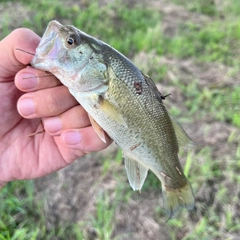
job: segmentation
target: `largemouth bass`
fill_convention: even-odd
[[[51,72],[68,88],[70,92],[88,113],[93,127],[100,138],[105,142],[105,132],[122,148],[128,179],[133,190],[141,190],[149,169],[158,177],[162,184],[164,204],[167,214],[171,217],[181,206],[191,210],[194,206],[194,198],[191,186],[183,171],[178,158],[179,144],[191,142],[189,138],[180,125],[171,118],[162,102],[164,98],[158,90],[151,78],[145,75],[129,60],[115,49],[103,42],[81,31],[73,26],[64,26],[56,21],[51,21],[47,27],[31,63],[33,67]]]

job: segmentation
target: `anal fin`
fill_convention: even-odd
[[[137,161],[128,156],[126,153],[123,153],[124,157],[125,166],[127,174],[128,179],[130,184],[134,191],[137,190],[139,190],[140,191],[144,183],[147,176],[148,170],[148,168],[147,168]]]

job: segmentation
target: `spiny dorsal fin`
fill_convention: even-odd
[[[151,90],[152,92],[158,100],[158,101],[162,103],[163,97],[162,99],[162,95],[157,88],[156,85],[152,79],[147,75],[143,73],[142,72],[143,77],[144,77],[147,84]]]
[[[128,154],[127,153],[123,153],[124,158],[125,166],[127,172],[127,176],[130,184],[134,191],[137,190],[139,190],[140,191],[144,183],[147,176],[148,170],[148,169],[137,161],[128,156]]]

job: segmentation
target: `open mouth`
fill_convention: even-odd
[[[60,29],[62,25],[56,21],[51,21],[53,22],[50,22],[41,40],[39,45],[36,50],[36,54],[32,61],[33,66],[37,67],[41,69],[45,69],[46,66],[50,67],[50,61],[56,59],[61,48],[61,41],[59,37],[58,38],[59,29]]]
[[[42,58],[47,56],[50,57],[55,57],[58,55],[56,54],[59,46],[60,40],[59,42],[58,35],[59,29],[60,29],[62,25],[56,21],[51,21],[53,22],[50,22],[41,40],[36,52],[38,57]]]

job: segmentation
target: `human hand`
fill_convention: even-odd
[[[0,151],[0,187],[12,180],[29,179],[37,178],[48,174],[66,166],[71,163],[76,159],[87,153],[104,149],[112,142],[106,135],[107,144],[101,141],[90,124],[87,113],[84,110],[69,93],[67,88],[60,83],[56,78],[45,72],[29,67],[23,66],[30,63],[33,56],[16,49],[20,49],[34,54],[40,39],[35,33],[27,29],[17,29],[0,42]],[[45,132],[29,137],[28,135],[42,130],[41,118],[43,122]]]

